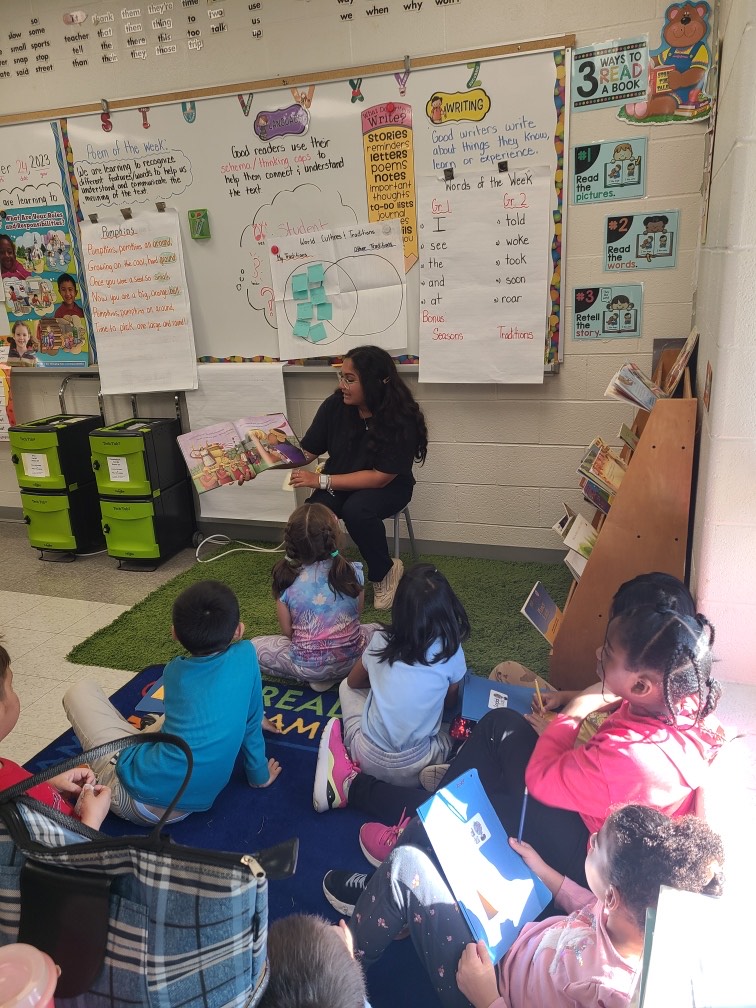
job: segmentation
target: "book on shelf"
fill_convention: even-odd
[[[615,495],[609,493],[592,480],[586,477],[582,477],[580,481],[580,488],[586,501],[591,504],[604,514],[608,514]]]
[[[521,609],[522,613],[551,645],[554,641],[563,615],[561,610],[551,597],[542,582],[537,581],[533,587]]]
[[[567,566],[576,581],[579,581],[585,569],[588,558],[575,550],[570,549],[564,558],[564,562]]]
[[[615,494],[619,488],[627,468],[625,463],[614,451],[611,447],[600,438],[595,438],[589,447],[578,468],[578,473],[595,483],[609,495]]]
[[[635,451],[640,440],[638,435],[632,431],[630,427],[625,423],[623,422],[617,435],[631,451]]]
[[[633,363],[625,363],[611,379],[605,392],[606,396],[629,402],[647,411],[651,410],[658,399],[667,397],[667,393]]]
[[[249,478],[266,470],[307,464],[307,459],[284,414],[278,413],[249,417],[219,423],[180,435],[177,439],[197,492],[201,494],[224,485],[230,485],[244,478]]]
[[[696,345],[699,335],[697,330],[693,329],[683,345],[663,382],[663,391],[668,396],[673,395],[681,378]]]

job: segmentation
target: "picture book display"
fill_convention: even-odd
[[[485,943],[492,961],[497,963],[513,944],[525,924],[535,919],[551,900],[550,891],[530,870],[520,856],[509,846],[508,837],[481,784],[477,771],[473,768],[440,790],[418,808],[418,813],[452,892],[475,938]]]
[[[277,413],[241,418],[235,421],[226,421],[180,435],[177,440],[197,492],[201,494],[221,486],[232,484],[240,479],[249,478],[266,470],[307,464],[307,459],[284,414]]]
[[[629,402],[647,411],[651,410],[657,399],[667,397],[667,393],[633,363],[625,363],[611,379],[604,395]]]
[[[663,393],[670,396],[674,393],[696,345],[698,338],[698,331],[693,329],[686,340],[663,383]]]
[[[616,494],[626,471],[626,463],[602,439],[597,437],[590,445],[578,468],[578,473],[596,485],[610,497]]]
[[[551,597],[542,582],[537,581],[533,587],[521,609],[522,613],[550,644],[553,644],[563,615],[561,610]]]

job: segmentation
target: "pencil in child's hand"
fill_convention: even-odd
[[[539,706],[541,713],[544,713],[544,707],[541,692],[537,678],[534,682],[536,693],[538,700]]]
[[[524,791],[523,800],[517,838],[518,842],[522,842],[522,838],[528,798],[528,790],[525,786]]]

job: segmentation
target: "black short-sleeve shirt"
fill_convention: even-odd
[[[324,471],[331,474],[340,474],[373,469],[383,472],[412,478],[412,468],[416,445],[416,429],[410,417],[391,442],[372,454],[368,446],[369,426],[373,421],[371,417],[367,422],[360,417],[357,407],[345,405],[341,391],[337,390],[321,404],[311,425],[301,440],[302,447],[311,454],[318,455],[328,452],[329,456]]]

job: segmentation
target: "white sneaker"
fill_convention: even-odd
[[[384,578],[379,582],[373,582],[374,608],[380,610],[390,610],[393,603],[395,593],[399,582],[403,574],[404,570],[403,564],[400,559],[394,559],[392,566]]]
[[[426,767],[420,772],[419,777],[420,784],[426,791],[431,792],[437,791],[441,781],[446,774],[449,768],[449,763],[444,764],[430,765]]]

